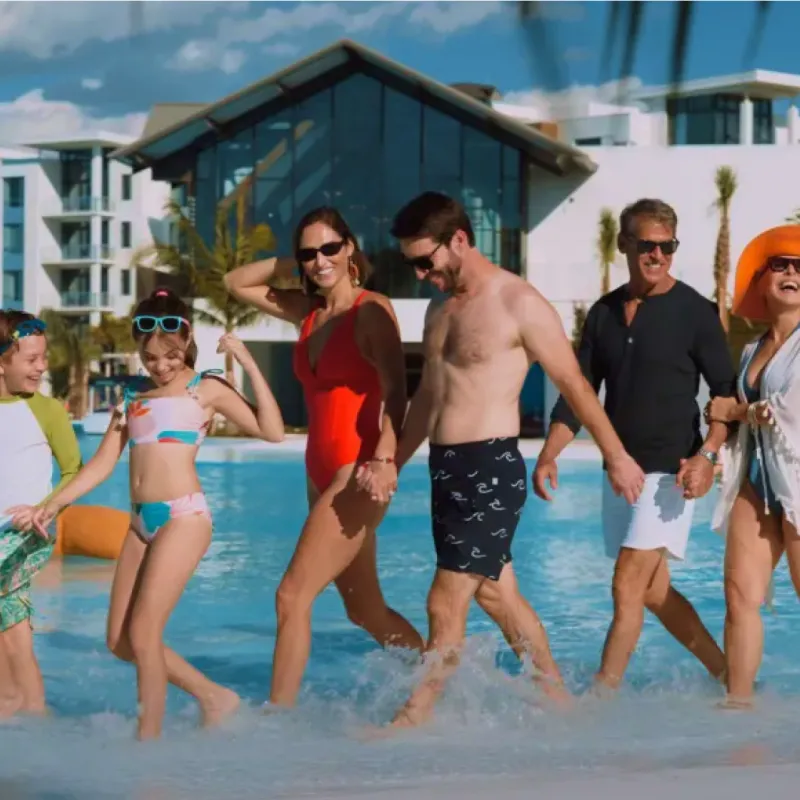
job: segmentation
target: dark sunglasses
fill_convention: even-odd
[[[787,272],[790,266],[793,266],[796,274],[800,275],[800,257],[782,256],[774,256],[767,260],[766,269],[775,273],[782,273]]]
[[[432,259],[435,253],[442,247],[442,243],[440,243],[427,255],[420,256],[409,258],[404,256],[403,259],[404,263],[409,267],[422,272],[430,272],[434,267],[433,261]]]
[[[3,354],[22,338],[32,335],[43,334],[46,329],[46,323],[42,320],[36,318],[23,321],[19,323],[11,334],[7,341],[0,343],[0,355]]]
[[[679,245],[679,240],[675,239],[660,241],[645,240],[640,239],[636,241],[637,253],[642,254],[651,253],[657,248],[661,249],[662,254],[667,256],[675,253]]]
[[[296,257],[299,263],[306,263],[314,261],[320,253],[324,256],[329,258],[338,254],[346,243],[343,239],[338,241],[328,242],[317,248],[310,247],[297,249]]]
[[[165,333],[177,333],[183,324],[190,328],[190,323],[182,317],[175,315],[160,316],[148,315],[138,315],[133,318],[134,329],[141,333],[153,333],[159,326]]]

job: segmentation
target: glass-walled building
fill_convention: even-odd
[[[238,203],[245,203],[251,222],[269,224],[277,240],[276,255],[292,255],[292,234],[301,216],[317,206],[332,205],[342,213],[375,268],[368,287],[388,295],[395,303],[406,351],[409,387],[413,392],[421,363],[419,351],[428,290],[403,263],[390,232],[394,215],[408,201],[426,189],[442,191],[461,201],[471,218],[480,252],[514,273],[525,275],[526,202],[531,164],[556,175],[591,174],[596,166],[580,151],[548,137],[530,125],[495,111],[490,104],[412,71],[360,45],[345,40],[209,106],[184,109],[179,104],[155,106],[141,140],[113,154],[138,169],[152,168],[154,178],[172,183],[174,199],[189,212],[205,241],[213,242],[217,214],[223,209],[233,226]],[[270,380],[288,423],[296,425],[300,391],[291,374],[291,347],[296,334],[274,323],[241,331]]]

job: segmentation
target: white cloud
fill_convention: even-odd
[[[223,72],[227,74],[233,74],[239,71],[246,59],[245,53],[241,50],[232,49],[224,52],[220,60],[220,67]]]
[[[177,2],[138,3],[134,6],[129,2],[55,2],[3,3],[0,18],[0,51],[25,52],[42,59],[75,51],[87,41],[98,40],[108,42],[125,39],[135,34],[201,26],[208,16],[224,8],[227,12],[236,14],[246,8],[247,3],[222,1],[218,2],[185,3]]]
[[[96,134],[100,131],[138,137],[143,129],[147,114],[140,113],[130,114],[118,117],[93,117],[71,102],[45,100],[42,89],[35,89],[9,102],[0,103],[0,142],[16,145],[22,145],[51,139]]]
[[[629,105],[633,103],[633,92],[643,87],[640,79],[633,77],[628,79],[611,81],[601,85],[575,85],[557,92],[548,92],[538,89],[510,92],[504,95],[501,102],[522,106],[530,110],[530,119],[541,120],[562,119],[585,114],[588,103],[599,103]]]
[[[506,3],[490,2],[415,3],[399,2],[384,2],[373,5],[304,2],[288,8],[269,7],[260,15],[254,18],[226,17],[219,21],[215,37],[198,39],[187,42],[168,66],[180,70],[193,70],[206,69],[218,63],[222,53],[233,46],[258,43],[265,44],[261,51],[274,56],[291,56],[299,52],[299,45],[290,40],[314,30],[336,31],[343,36],[353,36],[373,29],[392,20],[405,16],[412,25],[429,29],[439,33],[452,33],[460,29],[476,25],[507,7]]]
[[[481,23],[489,17],[506,9],[504,4],[495,0],[494,2],[461,2],[453,3],[427,2],[418,4],[410,15],[409,20],[413,23],[429,28],[438,33],[452,33],[460,29],[473,26]]]
[[[87,78],[82,78],[81,84],[82,88],[92,91],[99,90],[103,85],[103,80],[96,78]]]
[[[183,45],[171,59],[167,62],[167,66],[178,71],[190,72],[208,70],[217,68],[227,74],[233,74],[239,71],[246,59],[246,54],[240,49],[227,49],[218,42],[207,40],[190,40]]]

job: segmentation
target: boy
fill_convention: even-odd
[[[42,676],[34,654],[31,620],[30,582],[46,563],[52,553],[53,543],[46,532],[33,530],[32,519],[34,509],[52,493],[53,456],[57,461],[61,474],[59,487],[71,479],[81,467],[79,446],[68,415],[58,400],[41,395],[38,390],[47,366],[47,345],[44,322],[25,312],[0,309],[0,718],[18,713],[45,714],[45,700]]]

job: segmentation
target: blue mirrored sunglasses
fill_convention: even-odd
[[[17,325],[7,341],[0,343],[0,356],[4,353],[22,338],[32,335],[45,333],[47,323],[37,318],[22,321]]]
[[[158,328],[167,333],[174,333],[178,332],[184,323],[189,329],[191,327],[189,321],[182,317],[175,315],[162,316],[146,315],[137,315],[133,320],[134,327],[138,332],[145,333],[152,333]]]

